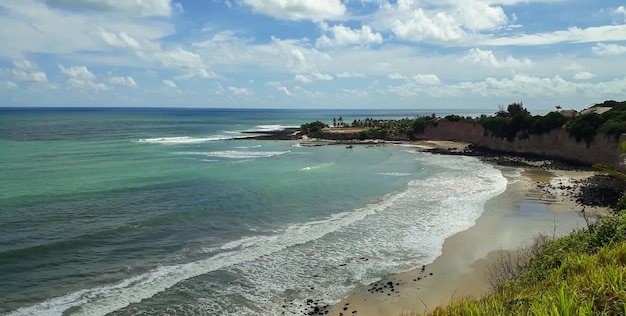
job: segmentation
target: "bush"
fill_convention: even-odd
[[[301,129],[302,133],[310,135],[317,135],[322,132],[323,128],[329,127],[328,125],[319,121],[309,123],[301,125]]]

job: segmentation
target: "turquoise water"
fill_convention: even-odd
[[[246,139],[242,131],[274,130],[316,120],[332,123],[332,118],[342,116],[346,122],[358,118],[402,118],[421,114],[404,111],[221,110],[163,109],[0,109],[0,312],[12,315],[191,315],[274,315],[303,312],[299,305],[312,298],[331,304],[355,289],[390,274],[431,262],[439,254],[444,238],[472,225],[483,210],[484,201],[502,192],[507,182],[499,171],[470,157],[436,156],[401,145],[357,146],[350,151],[343,146],[304,147],[296,141],[263,141]]]

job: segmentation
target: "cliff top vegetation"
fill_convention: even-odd
[[[332,119],[333,129],[329,125],[318,121],[301,125],[301,131],[305,134],[315,137],[325,137],[332,138],[333,131],[349,128],[359,128],[354,138],[363,139],[373,138],[392,139],[414,139],[417,135],[422,134],[428,125],[437,125],[438,119],[444,119],[455,122],[460,121],[470,121],[481,125],[485,130],[486,136],[490,135],[512,141],[516,139],[525,139],[534,134],[542,134],[558,128],[564,128],[578,141],[591,142],[599,132],[617,137],[626,132],[626,101],[620,102],[609,100],[593,106],[577,115],[571,110],[561,110],[558,105],[556,110],[543,115],[533,115],[520,103],[511,103],[506,107],[500,106],[498,111],[493,115],[484,115],[475,118],[451,115],[441,118],[435,116],[435,114],[428,116],[419,116],[397,120],[385,120],[369,118],[357,119],[350,123],[345,123],[341,117]]]

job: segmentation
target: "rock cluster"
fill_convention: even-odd
[[[589,206],[614,207],[626,189],[626,184],[622,181],[606,176],[601,175],[597,175],[592,177],[584,179],[578,181],[580,185],[580,191],[575,195],[576,201],[580,204]]]

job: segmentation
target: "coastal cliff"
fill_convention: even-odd
[[[617,137],[599,132],[590,143],[584,140],[578,141],[562,128],[556,129],[540,134],[524,134],[521,138],[519,134],[510,140],[492,135],[476,122],[464,120],[452,121],[441,119],[434,125],[427,126],[422,134],[415,135],[419,138],[433,140],[451,140],[471,143],[478,147],[501,152],[530,155],[534,155],[585,164],[601,163],[619,170],[626,169],[622,165],[622,154],[618,147],[620,143],[626,141],[626,136]]]

